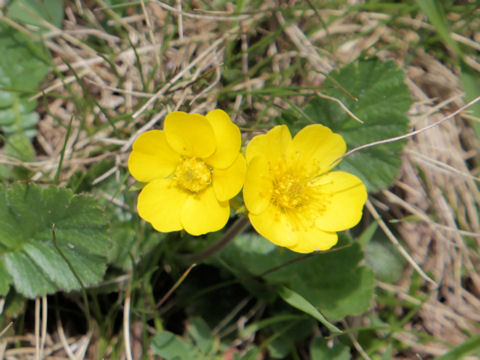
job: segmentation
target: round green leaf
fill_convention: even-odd
[[[374,277],[372,270],[368,267],[359,265],[363,258],[363,253],[359,244],[355,243],[347,247],[329,252],[309,255],[301,255],[273,245],[267,240],[256,234],[239,236],[216,256],[219,262],[239,278],[247,278],[252,275],[263,275],[263,280],[270,284],[283,286],[289,290],[279,294],[290,304],[312,315],[314,313],[307,303],[331,320],[338,320],[349,315],[359,315],[367,310],[373,295]],[[252,288],[252,283],[246,281],[242,283],[251,290],[256,290],[255,294],[260,294],[258,287]]]
[[[9,279],[18,292],[29,298],[45,295],[61,290],[69,291],[100,282],[106,269],[107,256],[111,246],[107,231],[107,221],[95,199],[85,196],[73,194],[70,190],[53,187],[43,187],[32,184],[15,184],[11,186],[0,185],[0,278]],[[0,281],[0,294],[5,287]]]

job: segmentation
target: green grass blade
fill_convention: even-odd
[[[450,30],[442,7],[441,2],[433,0],[416,0],[417,3],[430,22],[434,27],[436,31],[443,41],[454,50],[457,55],[462,56],[462,53],[456,42],[451,38],[450,34]]]
[[[314,306],[299,294],[286,287],[280,287],[277,292],[283,300],[292,306],[310,315],[319,321],[333,333],[335,334],[342,333],[342,331],[334,325],[329,322]]]
[[[476,335],[463,343],[455,347],[449,351],[445,354],[437,358],[437,360],[454,360],[461,359],[475,351],[480,351],[480,335]]]

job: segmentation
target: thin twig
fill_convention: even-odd
[[[130,304],[131,300],[130,293],[128,290],[125,297],[124,307],[123,318],[124,337],[125,347],[125,353],[127,360],[132,360],[132,352],[130,338]]]
[[[343,104],[343,102],[336,98],[328,96],[328,95],[321,94],[319,91],[315,91],[316,95],[322,98],[323,98],[337,102],[344,111],[348,114],[355,120],[363,124],[364,122],[349,110],[347,106]]]
[[[426,274],[410,255],[401,244],[382,219],[373,205],[370,200],[367,200],[366,205],[369,211],[378,223],[380,227],[398,250],[412,266],[420,275],[424,279],[432,284],[436,287],[438,287],[438,284]]]
[[[189,65],[182,70],[158,91],[144,104],[132,115],[132,118],[135,119],[147,109],[151,105],[163,95],[167,89],[171,87],[174,83],[184,76],[187,72],[195,66],[213,51],[217,47],[226,39],[222,38],[218,39],[201,54],[189,63]]]
[[[62,323],[58,309],[56,310],[57,326],[57,330],[60,340],[67,355],[70,360],[77,360],[77,358],[74,354],[66,338]]]
[[[381,140],[359,146],[347,152],[332,162],[331,165],[337,163],[344,158],[360,150],[378,145],[389,143],[405,139],[419,134],[439,125],[444,122],[454,117],[469,107],[480,101],[480,96],[461,107],[454,112],[447,116],[433,123],[422,128],[403,135],[391,138]]]
[[[34,327],[35,345],[35,358],[36,360],[40,360],[40,320],[41,322],[40,315],[40,300],[38,296],[35,300],[35,323]]]
[[[197,265],[194,263],[189,266],[189,267],[182,275],[177,281],[170,289],[161,299],[155,306],[154,309],[155,310],[161,307],[161,306],[171,295],[178,287],[184,280],[188,275],[192,269]]]
[[[140,0],[142,11],[144,14],[145,21],[148,29],[148,32],[151,44],[154,46],[156,45],[156,42],[154,34],[154,26],[153,26],[149,15],[145,6],[145,2],[144,0]],[[155,59],[158,67],[162,69],[162,64],[161,57],[159,53],[159,51],[154,51]]]
[[[6,327],[1,331],[0,332],[0,338],[13,326],[13,322],[11,321],[12,322],[8,323]]]
[[[41,327],[40,348],[40,358],[44,359],[43,358],[43,354],[45,347],[46,343],[47,331],[47,323],[48,307],[47,298],[44,294],[44,296],[42,296],[42,318]]]
[[[188,18],[193,18],[210,20],[219,21],[237,21],[246,20],[252,16],[249,14],[239,15],[235,14],[229,15],[230,14],[224,15],[218,15],[196,14],[186,12],[181,9],[173,7],[163,2],[156,0],[150,0],[154,3],[165,9],[174,13],[179,14]]]

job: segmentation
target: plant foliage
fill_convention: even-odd
[[[106,268],[107,255],[111,247],[108,235],[106,218],[94,199],[84,195],[74,195],[70,190],[53,187],[43,187],[31,184],[16,184],[11,186],[0,185],[0,295],[5,295],[9,285],[13,285],[18,292],[29,298],[50,294],[60,290],[66,291],[77,290],[84,286],[92,285],[101,280]]]

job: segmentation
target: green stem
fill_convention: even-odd
[[[248,225],[249,221],[247,217],[241,215],[227,231],[219,241],[208,248],[197,254],[185,256],[185,259],[189,262],[196,263],[207,258],[221,250],[229,243],[238,235],[243,232]]]

